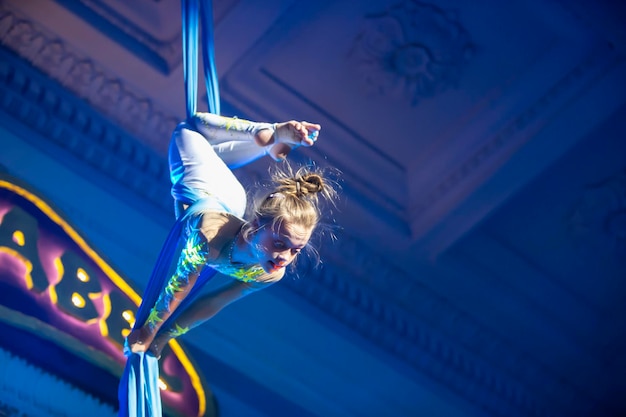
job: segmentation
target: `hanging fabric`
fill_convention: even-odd
[[[207,96],[209,112],[217,115],[221,114],[219,90],[217,71],[215,63],[214,42],[214,26],[212,0],[208,0],[203,3],[200,14],[203,33],[202,32],[203,48],[202,46],[204,69],[205,83],[207,91]]]
[[[205,71],[209,70],[212,74],[206,75],[206,83],[210,109],[211,113],[219,114],[219,98],[216,73],[213,59],[212,0],[202,1],[203,6],[200,10],[198,0],[182,0],[183,49],[185,84],[187,99],[187,115],[192,116],[196,111],[197,87],[198,11],[203,10],[205,32],[204,53],[206,57]],[[143,297],[143,301],[136,315],[135,328],[140,328],[146,321],[152,306],[153,306],[171,274],[175,259],[174,254],[179,252],[177,246],[182,244],[180,239],[186,217],[177,220],[170,232],[162,248]],[[193,300],[195,293],[194,289],[202,287],[203,281],[207,280],[216,272],[206,267],[195,286],[168,321],[173,322],[180,311]]]
[[[214,61],[213,24],[212,0],[203,0],[201,6],[199,0],[182,0],[182,22],[183,66],[186,100],[186,111],[188,119],[197,112],[199,17],[203,28],[202,52],[209,113],[220,114],[220,103],[217,73]],[[120,408],[118,417],[162,417],[161,395],[158,386],[159,370],[158,359],[150,353],[131,353],[128,349],[124,349],[128,359],[119,385],[118,394]],[[182,244],[181,239],[187,217],[178,218],[162,248],[143,296],[142,302],[136,314],[135,330],[142,327],[148,318],[151,310],[172,273],[175,263],[174,254],[179,253],[178,247]],[[204,284],[216,274],[215,270],[205,267],[185,299],[161,327],[168,328],[196,297]]]
[[[204,69],[204,76],[207,93],[208,108],[210,113],[220,115],[220,104],[218,80],[214,54],[214,40],[212,0],[202,1],[201,8],[199,0],[182,0],[182,29],[183,51],[183,65],[186,99],[187,118],[193,116],[197,111],[198,67],[199,23],[202,23],[202,53]]]

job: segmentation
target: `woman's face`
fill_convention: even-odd
[[[273,226],[270,222],[260,227],[253,235],[249,244],[250,249],[253,262],[259,264],[268,273],[276,272],[292,263],[295,258],[306,245],[310,238],[312,230],[311,230],[300,225],[284,221]]]

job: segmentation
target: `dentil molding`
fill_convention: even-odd
[[[106,115],[130,132],[142,138],[156,150],[163,150],[163,138],[169,137],[178,120],[175,116],[164,110],[159,108],[149,99],[136,92],[123,81],[99,66],[87,56],[82,55],[65,42],[36,23],[21,15],[4,2],[0,2],[0,41],[2,45],[13,51],[77,96],[85,100],[100,112]]]

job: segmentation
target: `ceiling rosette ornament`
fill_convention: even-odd
[[[468,33],[457,20],[456,15],[429,4],[410,0],[393,6],[385,11],[365,16],[364,28],[355,40],[350,54],[369,92],[384,95],[389,94],[405,96],[409,98],[411,105],[415,105],[422,99],[431,97],[457,85],[463,71],[475,51]]]

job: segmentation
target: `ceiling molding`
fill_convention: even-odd
[[[178,118],[167,111],[158,107],[151,99],[136,91],[115,75],[98,65],[95,61],[76,50],[69,44],[44,28],[36,22],[29,19],[4,2],[0,4],[0,39],[3,45],[17,54],[80,98],[86,100],[89,104],[127,130],[141,138],[156,150],[164,152],[162,137],[169,137],[173,129],[178,123]]]
[[[527,108],[516,116],[494,135],[485,137],[478,148],[469,154],[462,163],[447,173],[439,183],[434,184],[428,192],[410,186],[412,198],[409,213],[413,238],[417,240],[423,237],[437,222],[465,199],[508,159],[510,155],[535,137],[536,132],[553,119],[563,107],[569,105],[570,101],[586,89],[595,79],[608,71],[618,58],[608,45],[597,44],[591,53],[575,67],[571,69],[548,90]]]
[[[156,70],[165,75],[170,74],[173,70],[181,65],[182,59],[182,52],[181,48],[182,42],[181,34],[178,30],[170,39],[158,39],[135,23],[100,0],[54,0],[73,12],[86,22],[103,32],[106,36],[115,41],[134,55],[139,57]],[[157,9],[159,13],[171,12],[168,2],[154,0],[149,2],[151,8]]]
[[[91,108],[88,104],[75,97],[30,66],[0,46],[0,54],[3,58],[0,64],[0,89],[2,90],[1,111],[12,118],[14,127],[19,132],[34,131],[49,142],[56,149],[74,156],[76,164],[87,164],[120,185],[122,189],[131,190],[135,195],[140,196],[161,209],[171,211],[171,203],[168,190],[169,177],[165,158],[141,144],[137,140]]]

